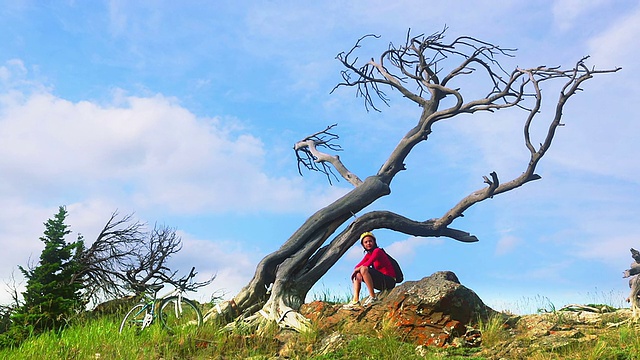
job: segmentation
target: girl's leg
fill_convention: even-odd
[[[354,290],[353,298],[352,302],[358,302],[359,300],[359,296],[363,279],[361,274],[359,273],[353,278]]]
[[[363,267],[360,272],[360,274],[367,287],[370,297],[373,298],[375,297],[375,292],[374,288],[373,279],[370,273],[369,272],[369,268],[365,267]]]

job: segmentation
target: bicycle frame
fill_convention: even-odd
[[[175,290],[169,293],[158,299],[157,300],[156,304],[162,303],[160,302],[165,299],[173,296],[177,296],[178,300],[175,304],[174,309],[176,318],[177,317],[178,317],[183,313],[182,306],[182,302],[184,291],[181,289],[176,288]]]
[[[153,295],[151,300],[143,302],[145,305],[133,316],[136,317],[145,312],[145,315],[142,321],[141,329],[139,330],[143,330],[151,325],[156,317],[155,311],[157,306],[162,299],[170,295],[171,293],[160,298],[157,297],[157,292],[164,286],[162,285],[153,291]]]

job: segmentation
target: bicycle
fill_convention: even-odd
[[[121,333],[127,328],[134,328],[139,332],[150,326],[158,317],[163,327],[169,331],[174,333],[179,329],[184,329],[195,328],[201,326],[203,322],[203,317],[201,312],[194,302],[188,299],[183,296],[188,287],[187,283],[191,278],[195,277],[195,266],[184,280],[173,284],[176,289],[158,299],[157,294],[164,286],[164,284],[157,284],[145,285],[145,292],[152,291],[153,295],[151,299],[137,304],[131,308],[125,316],[119,328],[119,333]]]

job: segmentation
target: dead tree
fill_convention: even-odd
[[[125,275],[127,268],[131,267],[133,254],[137,254],[145,236],[144,224],[132,221],[132,215],[127,215],[120,218],[116,210],[111,216],[95,240],[90,246],[82,250],[79,257],[80,271],[76,274],[76,278],[83,283],[84,294],[87,299],[96,302],[106,299],[120,297],[125,295],[128,281]]]
[[[172,255],[180,251],[182,244],[181,239],[172,228],[156,225],[149,233],[146,229],[146,225],[137,221],[133,221],[133,215],[128,215],[120,217],[115,210],[91,246],[82,250],[79,257],[80,270],[75,276],[76,280],[82,282],[84,294],[87,300],[92,300],[96,303],[104,300],[119,298],[133,291],[136,296],[145,290],[145,286],[154,283],[164,283],[177,284],[185,281],[185,277],[179,278],[176,271],[169,268],[167,262]],[[190,285],[194,290],[211,282],[213,278],[201,283],[197,282]]]
[[[541,178],[535,171],[538,164],[550,147],[557,129],[561,126],[562,112],[567,100],[580,91],[582,83],[598,74],[615,72],[620,69],[598,70],[586,66],[587,57],[581,59],[571,68],[549,67],[517,68],[509,72],[503,71],[498,58],[512,56],[514,51],[470,37],[459,37],[450,42],[443,41],[445,30],[429,36],[408,36],[400,47],[392,45],[378,58],[363,62],[355,55],[363,42],[378,37],[370,35],[360,38],[351,50],[337,55],[337,59],[344,67],[341,82],[335,87],[353,87],[367,109],[379,110],[379,104],[388,104],[389,99],[384,91],[389,89],[398,92],[421,109],[415,125],[401,139],[377,172],[362,180],[350,171],[337,155],[326,153],[340,150],[333,125],[296,143],[294,149],[298,157],[299,167],[322,172],[331,179],[334,170],[354,187],[350,192],[313,214],[278,249],[261,260],[252,279],[233,299],[222,304],[208,314],[207,318],[241,318],[258,326],[270,321],[299,330],[305,329],[308,323],[297,311],[311,288],[357,240],[360,233],[374,229],[384,228],[415,236],[428,237],[445,237],[464,242],[479,241],[476,237],[465,231],[451,227],[452,223],[473,205]],[[457,120],[461,115],[509,109],[521,111],[525,146],[530,156],[524,163],[521,175],[502,182],[494,171],[483,177],[485,186],[464,196],[445,213],[427,220],[414,220],[389,211],[360,212],[378,199],[389,194],[394,176],[405,169],[405,160],[418,144],[428,140],[436,123]],[[561,87],[554,112],[548,115],[540,113],[543,97],[541,85],[558,82]],[[463,95],[463,86],[483,78],[487,85],[484,96],[468,99]],[[538,144],[531,135],[533,125],[546,127],[546,134]],[[337,233],[340,227],[350,221],[347,227]]]

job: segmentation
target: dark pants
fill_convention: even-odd
[[[373,280],[374,288],[381,291],[393,289],[395,286],[395,279],[389,276],[384,274],[372,267],[370,267],[369,272]]]

